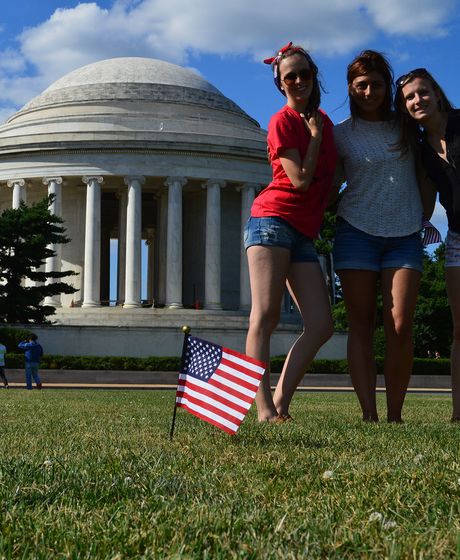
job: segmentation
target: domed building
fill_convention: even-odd
[[[78,292],[73,296],[62,296],[62,302],[56,298],[53,304],[68,307],[70,303],[90,307],[108,304],[110,299],[109,248],[110,239],[118,239],[117,302],[129,307],[141,306],[141,239],[149,245],[147,303],[174,307],[191,306],[199,303],[211,309],[248,307],[248,289],[240,284],[240,235],[242,216],[246,216],[256,188],[269,180],[270,175],[266,160],[265,135],[258,123],[193,71],[163,61],[143,58],[117,58],[91,64],[70,73],[57,81],[13,116],[0,129],[0,180],[6,182],[13,192],[2,189],[1,207],[18,204],[19,199],[38,200],[48,191],[56,194],[55,211],[61,213],[72,242],[49,266],[76,270],[79,274],[75,281]]]
[[[164,325],[165,317],[181,320],[177,310],[204,308],[210,314],[227,312],[226,325],[232,316],[245,316],[251,304],[246,258],[242,246],[242,230],[257,190],[269,182],[271,175],[266,156],[266,134],[255,120],[195,72],[163,61],[145,58],[116,58],[90,64],[65,75],[32,100],[0,127],[0,211],[12,206],[17,207],[21,199],[31,202],[41,200],[48,192],[56,195],[52,210],[63,217],[71,243],[56,248],[58,254],[46,263],[47,270],[73,270],[79,274],[69,280],[77,290],[76,294],[54,297],[47,302],[57,307],[56,322],[63,325],[116,326]],[[147,246],[146,264],[141,265],[141,247]],[[237,327],[245,331],[247,318]],[[114,353],[128,353],[121,345]]]

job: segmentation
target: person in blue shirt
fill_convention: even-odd
[[[9,387],[7,379],[5,375],[5,357],[7,350],[5,346],[1,343],[0,344],[0,376],[2,379],[4,384],[4,388],[8,388]]]
[[[36,334],[31,334],[26,340],[19,343],[18,348],[25,351],[25,363],[26,385],[28,390],[32,390],[32,376],[36,384],[36,389],[42,389],[42,384],[38,372],[39,367],[43,353],[42,347],[37,340],[38,338]]]

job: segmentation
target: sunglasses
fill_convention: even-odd
[[[313,77],[313,71],[310,69],[303,69],[298,72],[290,72],[285,75],[281,80],[288,86],[292,86],[298,78],[303,81],[310,81]]]
[[[407,82],[416,77],[421,76],[430,76],[429,72],[424,68],[417,68],[401,76],[397,79],[395,83],[398,88],[403,87]]]

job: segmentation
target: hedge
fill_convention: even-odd
[[[139,358],[131,357],[67,356],[49,355],[44,355],[41,365],[42,369],[108,370],[155,371],[178,371],[180,367],[180,357],[153,357]],[[450,359],[430,359],[414,358],[413,374],[424,375],[450,375]],[[308,370],[313,373],[348,374],[348,360],[317,359]],[[21,368],[24,364],[24,354],[7,353],[7,368]],[[285,356],[276,356],[271,359],[271,372],[280,373],[284,364]],[[378,373],[383,373],[383,357],[376,357],[376,364]]]

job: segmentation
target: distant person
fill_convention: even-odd
[[[5,356],[7,352],[7,351],[6,347],[2,344],[0,342],[0,376],[3,381],[4,387],[5,388],[9,388],[8,382],[6,377],[5,374]]]
[[[427,357],[428,359],[432,359],[432,357],[433,357],[431,352],[429,349],[427,352]]]
[[[290,419],[289,406],[294,392],[318,350],[333,335],[333,325],[327,288],[313,241],[317,237],[331,192],[336,160],[331,121],[324,111],[319,109],[321,92],[317,66],[303,48],[289,43],[273,57],[264,61],[272,67],[276,86],[287,102],[270,120],[268,128],[268,153],[273,175],[272,181],[255,199],[244,233],[244,243],[248,258],[252,303],[246,345],[246,354],[268,364],[270,357],[270,338],[279,321],[282,301],[287,287],[302,317],[304,330],[289,351],[273,397],[271,392],[270,373],[267,369],[256,396],[258,419],[262,422],[282,422]]]
[[[435,353],[435,359],[440,359],[441,357],[439,352],[437,350]]]
[[[349,328],[347,353],[350,376],[361,407],[364,421],[378,421],[376,398],[376,381],[377,377],[373,346],[377,308],[377,291],[382,293],[384,331],[386,344],[384,370],[387,406],[387,421],[402,422],[402,409],[413,364],[413,320],[422,270],[423,254],[420,232],[423,212],[413,153],[402,155],[395,147],[400,136],[393,109],[393,71],[387,59],[379,52],[365,49],[346,68],[351,117],[333,127],[340,162],[347,185],[337,210],[337,225],[334,246],[334,264],[342,287]]]
[[[18,346],[25,354],[25,364],[26,386],[28,390],[32,390],[32,378],[34,379],[37,389],[42,389],[42,384],[38,372],[39,367],[43,353],[42,346],[38,343],[38,338],[36,334],[31,334],[26,340],[21,342]]]
[[[451,352],[451,367],[453,410],[452,421],[460,423],[460,110],[454,108],[438,83],[425,68],[417,68],[400,77],[396,82],[397,88],[395,100],[396,110],[401,126],[401,134],[400,143],[403,150],[416,149],[420,155],[427,175],[434,185],[431,194],[430,212],[433,212],[436,196],[436,189],[439,193],[439,200],[446,211],[448,223],[448,231],[445,243],[445,266],[447,291],[453,320],[453,342]],[[436,358],[440,358],[439,352],[435,352]]]

